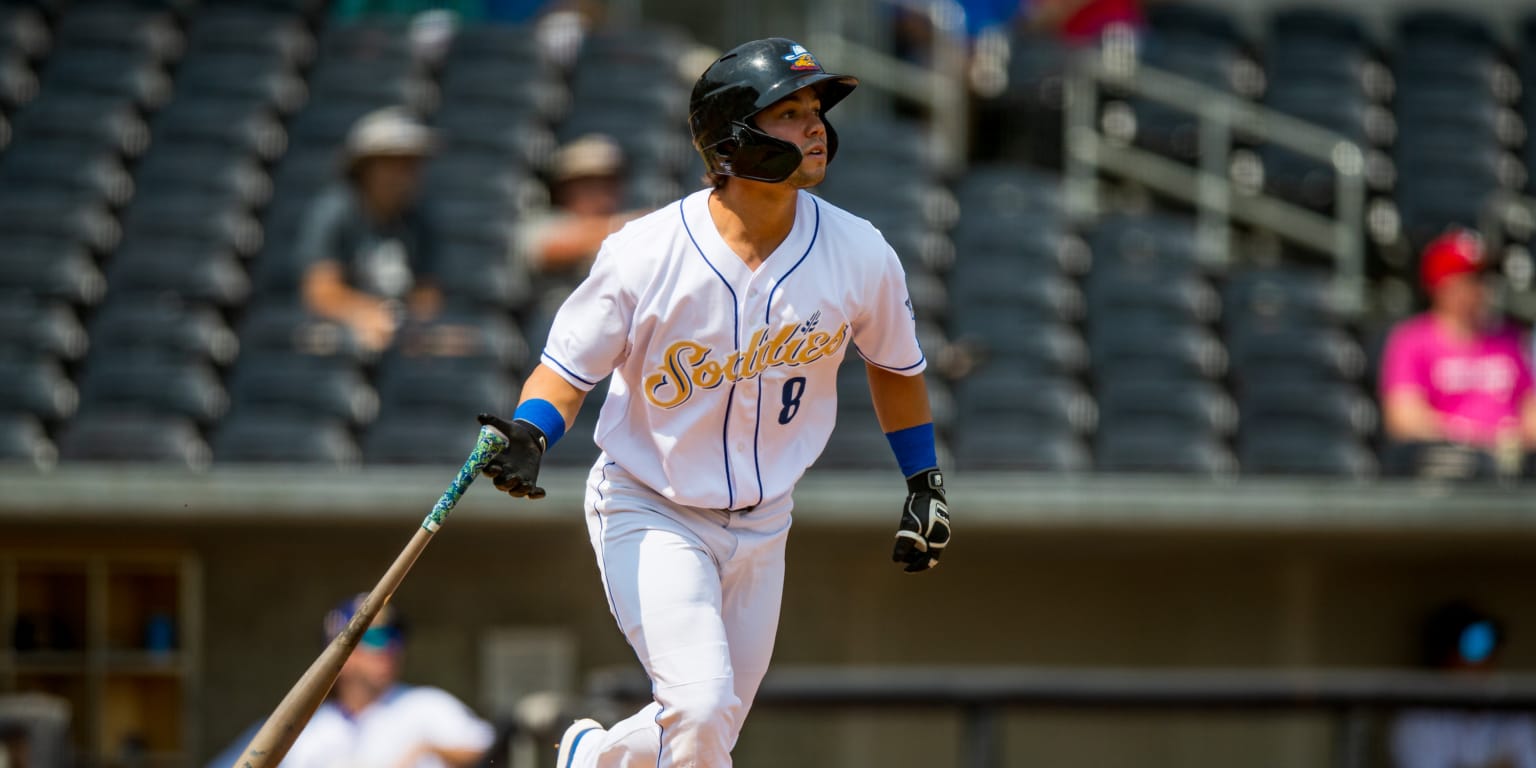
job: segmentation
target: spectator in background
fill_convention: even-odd
[[[1536,720],[1529,713],[1423,709],[1404,711],[1393,723],[1390,746],[1396,768],[1536,768]],[[1424,661],[1428,667],[1454,674],[1485,674],[1494,671],[1503,645],[1503,629],[1498,620],[1463,602],[1453,602],[1438,609],[1428,618],[1423,631]]]
[[[1387,341],[1380,378],[1385,427],[1388,438],[1406,446],[1447,443],[1475,448],[1497,458],[1505,471],[1517,470],[1522,455],[1536,449],[1536,392],[1533,388],[1529,348],[1519,327],[1493,317],[1482,272],[1486,260],[1481,241],[1474,233],[1454,229],[1429,243],[1421,256],[1421,280],[1432,304],[1429,311],[1399,323]],[[1417,463],[1414,459],[1401,457],[1388,463]]]
[[[623,210],[626,177],[623,151],[613,139],[601,134],[587,134],[561,147],[554,157],[550,175],[552,209],[540,216],[529,216],[519,231],[518,249],[539,279],[541,303],[534,340],[543,339],[538,334],[559,306],[586,275],[604,239],[643,212]]]
[[[1146,25],[1141,0],[1030,0],[1028,4],[1028,25],[1034,29],[1052,32],[1064,42],[1077,45],[1094,45],[1100,42],[1106,31],[1115,28],[1139,30]]]
[[[280,768],[467,768],[477,764],[494,739],[494,730],[454,696],[438,688],[400,684],[399,675],[404,649],[405,629],[398,611],[386,604],[341,669],[329,696],[305,727],[282,762]],[[342,631],[367,596],[360,594],[327,613],[323,625],[327,644]],[[207,768],[227,768],[237,760],[260,725],[256,725],[210,763]]]
[[[422,165],[434,148],[433,132],[402,108],[392,107],[371,112],[358,120],[349,133],[344,148],[345,180],[321,194],[303,224],[296,249],[303,272],[301,291],[304,304],[314,314],[348,325],[364,347],[375,351],[387,348],[405,317],[426,320],[438,312],[442,298],[433,281],[435,233],[431,216],[418,201]]]

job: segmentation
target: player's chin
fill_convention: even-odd
[[[825,161],[817,161],[807,158],[788,180],[796,189],[804,189],[814,187],[823,182],[827,171]]]

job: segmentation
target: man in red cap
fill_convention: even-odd
[[[1476,447],[1505,455],[1536,450],[1536,392],[1533,388],[1529,347],[1520,328],[1492,317],[1483,276],[1485,257],[1480,237],[1469,231],[1453,230],[1428,243],[1421,258],[1421,281],[1432,303],[1429,311],[1401,322],[1392,332],[1386,347],[1380,375],[1385,430],[1390,439],[1404,443],[1452,443]]]

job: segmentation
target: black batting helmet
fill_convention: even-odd
[[[711,172],[774,184],[785,180],[798,168],[802,158],[798,145],[765,134],[751,120],[757,113],[803,87],[815,87],[820,98],[827,141],[827,158],[829,163],[837,151],[837,134],[824,115],[858,86],[857,78],[826,73],[811,53],[798,44],[785,38],[768,38],[743,44],[722,55],[700,76],[691,93],[689,122],[693,141]]]

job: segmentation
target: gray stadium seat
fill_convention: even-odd
[[[83,413],[64,427],[58,438],[59,455],[63,461],[104,461],[172,464],[194,469],[206,468],[211,454],[193,421],[183,416],[159,413],[133,412],[115,408]]]
[[[48,438],[45,430],[35,417],[21,413],[0,413],[0,464],[23,464],[38,469],[47,469],[57,461],[57,449]]]
[[[234,410],[292,414],[296,416],[338,420],[354,425],[368,424],[376,417],[380,400],[356,364],[343,358],[310,356],[286,352],[257,351],[243,355],[230,379],[230,393]]]
[[[73,415],[79,401],[78,391],[58,364],[50,359],[29,356],[0,354],[0,412],[12,412],[28,413],[46,421],[66,419]]]
[[[1279,374],[1245,383],[1240,392],[1238,402],[1244,430],[1252,429],[1261,431],[1288,426],[1308,426],[1317,429],[1365,437],[1374,433],[1378,425],[1377,409],[1373,401],[1355,384],[1308,378],[1303,371],[1286,376]]]
[[[222,55],[210,53],[202,56],[189,56],[179,71],[175,83],[177,98],[186,100],[248,103],[266,105],[281,114],[290,114],[304,105],[308,97],[308,89],[302,78],[293,73],[288,63],[274,56],[246,54]]]
[[[187,58],[204,55],[232,55],[270,58],[295,68],[306,66],[312,61],[316,47],[315,39],[306,28],[302,20],[290,15],[252,7],[250,2],[242,6],[211,7],[197,14],[188,30],[187,41]]]
[[[232,307],[240,304],[250,294],[250,282],[239,262],[221,244],[204,240],[143,237],[127,241],[114,257],[108,270],[108,281],[114,292],[155,295],[169,293],[191,300]]]
[[[309,416],[251,410],[235,412],[221,422],[212,439],[213,460],[218,463],[300,464],[338,468],[351,468],[360,462],[360,450],[342,422]]]
[[[1115,323],[1096,323],[1090,333],[1090,354],[1095,375],[1101,377],[1156,376],[1162,378],[1199,379],[1215,379],[1226,373],[1228,358],[1222,343],[1200,326],[1167,324],[1159,315],[1141,315],[1126,313]]]
[[[958,305],[951,329],[955,340],[981,347],[983,355],[992,360],[1009,360],[1041,372],[1074,375],[1085,370],[1088,364],[1088,348],[1080,334],[1069,325],[1041,321],[1007,306]]]
[[[108,301],[98,309],[91,323],[91,341],[95,346],[116,350],[139,349],[161,350],[173,355],[225,365],[233,361],[238,351],[238,343],[234,334],[217,311],[211,307],[164,295],[139,297],[114,291]]]
[[[288,302],[264,303],[249,307],[238,331],[241,348],[247,355],[255,349],[270,352],[288,352],[325,357],[340,357],[360,362],[372,361],[377,354],[362,347],[347,327],[334,322],[314,317],[297,305],[296,296]]]
[[[451,359],[423,357],[390,360],[379,379],[379,394],[383,410],[441,417],[445,420],[469,420],[479,413],[509,413],[516,401],[517,383],[503,368],[461,364]]]
[[[450,302],[467,302],[469,306],[516,311],[525,307],[532,301],[534,293],[533,278],[526,266],[513,261],[506,248],[474,241],[450,239],[441,242],[437,250],[436,283]]]
[[[1377,475],[1378,464],[1371,452],[1347,431],[1333,431],[1310,425],[1279,425],[1266,429],[1244,430],[1237,440],[1237,456],[1243,472],[1250,475],[1323,475],[1366,479]]]
[[[195,193],[217,199],[233,201],[248,209],[258,209],[271,199],[273,184],[258,159],[236,147],[182,146],[152,148],[140,161],[135,171],[134,181],[150,196],[163,195],[169,192]]]
[[[1088,436],[1097,428],[1098,410],[1094,400],[1075,380],[1058,376],[1042,376],[1029,371],[1015,371],[1006,365],[987,366],[957,384],[958,424],[961,432],[972,430],[988,431],[1003,425],[1028,425],[1029,429],[1055,433],[1066,432],[1081,436]]]
[[[124,247],[134,241],[190,240],[227,250],[238,256],[247,257],[259,252],[262,244],[262,229],[237,199],[222,199],[179,189],[155,190],[158,194],[140,194],[123,215]]]
[[[159,64],[132,51],[109,49],[72,48],[64,47],[51,57],[43,71],[40,85],[45,93],[92,94],[101,97],[121,99],[152,111],[164,104],[172,92],[172,83]]]
[[[76,141],[90,145],[109,148],[125,157],[132,158],[142,154],[149,144],[149,130],[130,103],[116,97],[62,92],[45,91],[17,115],[13,128],[18,143],[42,140]]]
[[[1102,265],[1088,276],[1085,286],[1089,320],[1094,325],[1119,325],[1127,315],[1155,315],[1174,323],[1202,324],[1214,321],[1220,315],[1220,297],[1199,272],[1191,268],[1171,268],[1167,266],[1142,269],[1137,265]]]
[[[100,300],[106,288],[105,279],[83,247],[67,239],[0,235],[0,252],[6,255],[0,261],[0,293],[23,293],[83,305],[94,304]]]
[[[65,302],[40,300],[23,293],[13,293],[0,298],[0,351],[33,353],[65,360],[75,360],[84,355],[88,346],[88,336],[73,311]]]
[[[1095,390],[1101,421],[1107,428],[1148,421],[1184,426],[1191,430],[1218,436],[1231,436],[1238,426],[1238,411],[1232,400],[1220,386],[1210,382],[1144,377],[1110,377],[1101,378]]]
[[[215,372],[205,363],[178,360],[163,353],[146,353],[130,350],[119,353],[97,349],[86,362],[79,384],[83,409],[95,411],[137,411],[180,415],[207,424],[215,421],[227,410],[228,398]]]
[[[955,467],[964,470],[997,470],[1063,473],[1081,473],[1093,469],[1093,458],[1080,438],[1068,431],[1053,431],[1025,423],[995,424],[985,428],[962,428],[955,440]]]
[[[265,161],[276,160],[288,147],[288,137],[281,124],[264,104],[243,101],[222,99],[194,99],[176,98],[156,115],[153,125],[156,140],[178,148],[190,145],[207,145],[240,150]]]
[[[184,41],[170,14],[126,5],[98,4],[81,4],[64,14],[56,30],[57,47],[65,49],[114,48],[137,52],[159,61],[169,60],[179,56],[184,46]]]
[[[86,145],[71,141],[32,140],[24,144],[25,151],[8,153],[0,162],[0,188],[44,189],[83,199],[94,199],[113,207],[127,203],[134,193],[135,183],[116,156],[107,149],[92,150]]]
[[[424,464],[456,466],[461,464],[474,446],[476,425],[473,412],[466,418],[446,418],[439,414],[400,413],[384,412],[362,437],[362,452],[365,463],[373,465]],[[572,448],[563,441],[550,453],[551,457]]]
[[[964,312],[959,307],[976,304],[990,304],[1008,307],[1012,310],[1046,322],[1054,321],[1070,323],[1083,319],[1084,298],[1075,281],[1057,274],[1029,274],[1020,269],[1020,265],[994,262],[960,261],[949,280],[949,290],[957,312]]]
[[[1105,472],[1194,474],[1216,477],[1229,475],[1237,470],[1236,458],[1215,435],[1190,429],[1184,425],[1149,422],[1125,422],[1113,424],[1107,421],[1100,426],[1095,452],[1097,469]]]

